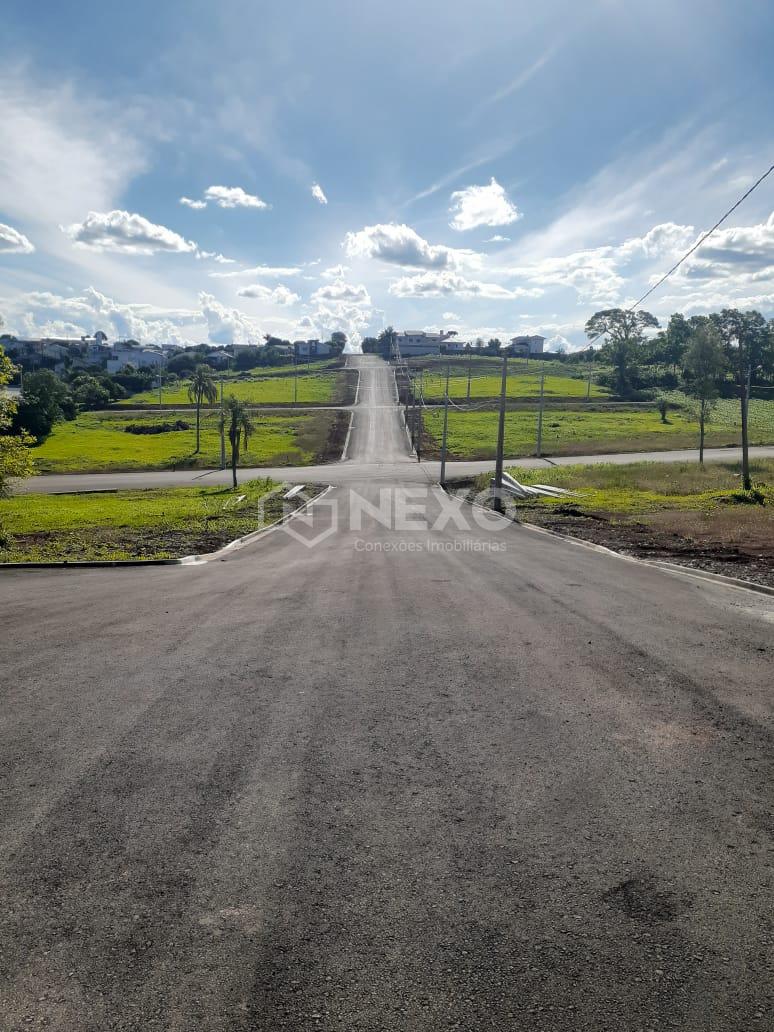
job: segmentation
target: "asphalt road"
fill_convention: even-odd
[[[774,611],[771,598],[637,564],[500,521],[447,501],[435,487],[395,480],[334,489],[314,506],[310,522],[295,521],[224,560],[198,566],[6,573],[0,579],[2,675],[0,815],[0,1027],[5,1029],[107,1030],[423,1030],[769,1030],[774,1024],[772,663]],[[399,429],[364,411],[350,444],[368,460],[381,447],[395,466],[413,470]],[[389,372],[366,359],[381,390],[389,391]]]

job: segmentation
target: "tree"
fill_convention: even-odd
[[[682,314],[676,313],[671,316],[663,337],[663,345],[661,356],[665,363],[672,366],[672,372],[676,373],[678,367],[681,363],[691,340],[692,329],[689,323]]]
[[[330,336],[330,343],[331,349],[335,354],[340,355],[342,354],[347,342],[347,335],[341,331],[334,331]]]
[[[658,320],[649,312],[617,309],[609,309],[598,312],[586,322],[585,331],[589,339],[605,333],[608,339],[601,351],[602,356],[612,364],[615,374],[615,391],[621,396],[625,396],[631,391],[638,364],[638,349],[645,339],[645,329],[659,326]]]
[[[29,374],[24,379],[23,393],[13,418],[13,429],[26,431],[40,443],[47,437],[55,423],[65,419],[72,419],[75,415],[74,400],[68,387],[50,370],[40,370]]]
[[[391,325],[389,326],[379,334],[377,338],[382,357],[388,360],[390,360],[397,336],[396,332]]]
[[[206,400],[211,405],[217,398],[217,387],[210,367],[203,364],[198,364],[193,372],[188,388],[188,399],[196,405],[196,444],[195,453],[200,452],[200,415],[202,403]]]
[[[227,431],[231,449],[231,463],[233,487],[237,488],[237,469],[241,448],[247,449],[249,436],[253,431],[255,427],[244,403],[237,399],[234,395],[230,395],[225,402],[225,411],[223,417]]]
[[[72,395],[78,407],[84,410],[91,410],[103,408],[111,401],[110,391],[96,378],[87,374],[83,374],[76,377],[71,384]]]
[[[487,351],[492,354],[499,355],[501,348],[501,341],[497,338],[491,338],[487,344]]]
[[[0,349],[0,498],[8,493],[9,478],[22,478],[32,475],[33,466],[29,450],[30,445],[34,444],[34,439],[24,431],[12,433],[12,423],[16,408],[16,402],[3,394],[2,388],[9,383],[14,373],[14,367],[1,346]]]
[[[762,315],[756,311],[742,312],[736,309],[723,309],[721,313],[710,316],[722,339],[724,352],[733,371],[740,398],[742,450],[742,473],[744,490],[750,490],[748,414],[749,390],[751,381],[756,372],[763,367],[768,343],[768,327]]]
[[[696,403],[700,434],[699,445],[699,463],[704,464],[704,453],[705,429],[718,395],[718,381],[724,370],[724,357],[721,337],[715,325],[707,319],[692,329],[689,345],[685,357],[685,369],[688,380],[687,392],[696,399]]]

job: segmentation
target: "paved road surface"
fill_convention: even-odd
[[[660,571],[499,522],[464,507],[457,512],[431,487],[425,514],[435,529],[394,530],[350,504],[342,486],[318,503],[312,525],[290,524],[307,537],[334,527],[331,502],[339,503],[339,525],[313,548],[279,530],[223,561],[194,567],[10,573],[0,579],[2,682],[0,852],[0,1028],[151,1032],[241,1030],[568,1030],[767,1030],[772,1027],[773,683],[774,608],[766,597]],[[386,447],[395,466],[412,470],[400,433],[363,411],[352,445],[365,458]],[[394,481],[387,496],[407,524],[424,486]],[[384,482],[357,486],[375,511]],[[388,391],[388,373],[373,359],[373,379]]]

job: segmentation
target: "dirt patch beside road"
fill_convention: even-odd
[[[523,522],[532,523],[561,534],[593,542],[638,558],[659,559],[774,587],[774,515],[762,507],[735,506],[725,511],[706,514],[692,511],[664,511],[635,518],[614,517],[603,512],[586,512],[574,505],[551,507],[521,504],[516,515]]]

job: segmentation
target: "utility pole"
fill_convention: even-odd
[[[158,365],[158,402],[160,409],[162,405],[162,375],[163,355]]]
[[[592,381],[593,370],[593,366],[590,366],[587,380],[587,384],[586,401],[590,400],[591,387]]]
[[[469,403],[471,399],[471,389],[472,367],[472,350],[469,354],[467,377],[467,389],[466,398]]]
[[[544,373],[541,369],[540,380],[540,388],[537,433],[536,452],[537,458],[541,457],[542,447],[543,409],[544,411]]]
[[[502,355],[502,370],[499,415],[498,433],[493,504],[494,510],[499,513],[503,513],[504,509],[502,501],[502,488],[504,445],[505,411],[507,388],[507,352]]]
[[[294,404],[297,403],[297,351],[295,343],[293,346],[293,366],[294,378],[293,376],[294,389],[293,398]]]
[[[224,397],[224,376],[221,369],[220,382],[220,468],[225,470],[226,466],[225,435],[225,420]]]
[[[448,411],[449,399],[450,364],[447,363],[444,402],[444,416],[441,455],[440,482],[441,488],[445,487],[445,475],[447,452]]]
[[[742,389],[741,421],[742,447],[742,477],[744,490],[751,490],[751,481],[749,467],[749,448],[748,415],[751,381],[751,369],[752,363],[748,356],[748,362],[746,375]]]

